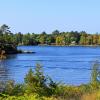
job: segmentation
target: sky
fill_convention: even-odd
[[[85,31],[89,33],[96,33],[96,32],[100,33],[100,0],[0,0],[0,25],[5,24],[6,24],[11,27],[11,31],[15,33],[18,32],[27,33],[29,32],[40,33],[44,31],[48,33],[50,33],[56,29],[60,31],[60,32],[65,31]]]

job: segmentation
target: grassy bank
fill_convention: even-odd
[[[17,84],[13,81],[1,82],[0,85],[0,100],[100,100],[100,84],[99,77],[100,73],[99,69],[100,67],[99,62],[96,62],[93,67],[92,69],[91,76],[91,81],[87,84],[83,84],[79,86],[69,86],[67,85],[54,82],[49,76],[46,76],[44,75],[42,67],[38,64],[37,63],[36,67],[34,71],[31,68],[25,77],[24,82],[23,84]]]

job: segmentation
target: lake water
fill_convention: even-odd
[[[18,49],[26,50],[30,50],[35,52],[37,53],[31,54],[23,54],[9,55],[9,56],[6,60],[0,61],[0,80],[5,80],[12,79],[16,81],[17,82],[23,82],[24,80],[25,75],[28,71],[31,68],[35,68],[36,63],[40,63],[43,67],[44,71],[45,74],[50,76],[54,81],[60,82],[72,85],[78,85],[84,83],[88,83],[90,80],[91,70],[91,66],[92,66],[94,61],[99,59],[100,57],[100,48],[98,47],[66,47],[42,46],[19,46]]]

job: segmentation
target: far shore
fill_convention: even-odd
[[[52,45],[44,44],[40,44],[38,45],[17,45],[20,46],[51,46],[58,47],[56,46],[63,47],[100,47],[100,45]]]

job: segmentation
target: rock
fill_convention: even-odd
[[[26,51],[28,50],[22,51],[23,50],[18,50],[18,53],[27,53],[25,54],[36,53],[32,51]]]

